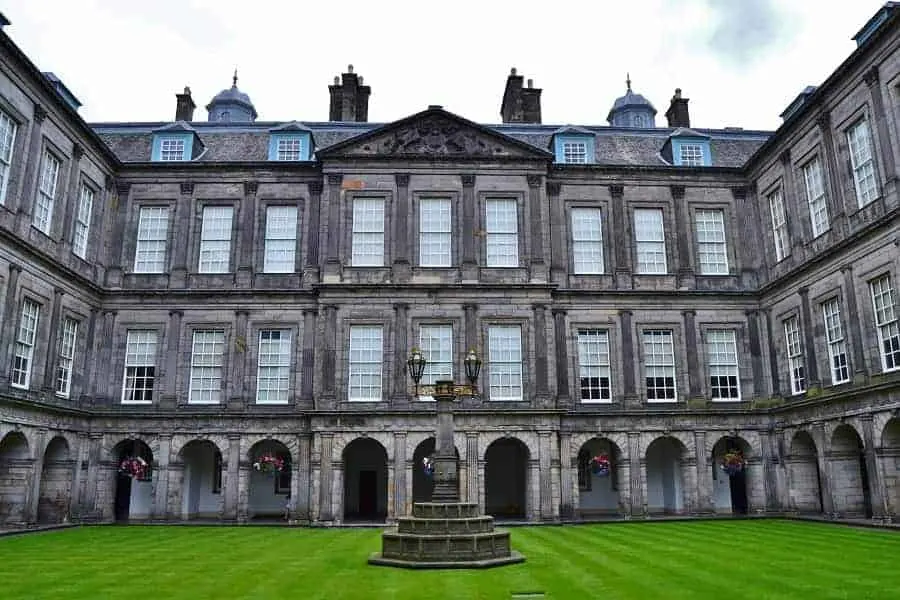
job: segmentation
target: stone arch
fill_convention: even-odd
[[[748,441],[737,435],[720,436],[714,443],[710,451],[712,479],[712,498],[714,510],[719,513],[742,514],[748,514],[750,507],[750,490],[754,479],[765,475],[754,472],[759,465],[753,461],[753,449]],[[743,459],[743,468],[739,471],[730,474],[723,468],[723,459],[729,452],[739,452]]]
[[[54,435],[48,442],[44,451],[40,484],[37,519],[39,523],[56,523],[61,522],[68,518],[75,462],[68,439],[61,435]]]
[[[386,447],[374,436],[365,436],[356,438],[343,446],[341,453],[343,468],[343,517],[345,521],[384,521],[388,513],[389,455]]]
[[[842,423],[833,430],[830,441],[830,451],[827,455],[830,477],[829,479],[834,511],[842,516],[864,516],[869,519],[872,515],[872,502],[870,494],[869,480],[870,476],[866,462],[863,440],[856,429],[848,423]]]
[[[582,432],[571,435],[570,447],[573,453],[572,459],[576,458],[578,450],[586,443],[593,438],[606,439],[617,447],[621,455],[621,460],[626,463],[629,458],[629,446],[627,433],[617,432]]]
[[[485,449],[484,457],[485,513],[500,518],[525,519],[530,511],[529,495],[530,471],[529,461],[532,455],[531,450],[525,442],[515,436],[503,436],[495,438]]]
[[[115,492],[113,498],[115,520],[120,521],[135,519],[146,519],[151,516],[153,507],[153,481],[156,464],[154,460],[155,453],[149,444],[140,439],[128,438],[120,441],[110,448],[108,453],[115,476]],[[124,458],[141,458],[146,463],[146,467],[140,475],[133,476],[126,473],[120,468]]]
[[[892,417],[885,422],[881,432],[881,447],[878,451],[878,459],[882,469],[885,493],[886,509],[889,515],[896,516],[900,515],[900,417]]]
[[[649,513],[666,514],[680,514],[686,511],[688,494],[684,490],[689,489],[691,481],[689,470],[689,461],[688,446],[677,435],[666,435],[654,439],[647,447],[645,454],[645,464],[647,495],[647,509]]]
[[[624,509],[622,490],[629,485],[629,470],[625,454],[621,447],[608,437],[598,435],[587,439],[577,447],[574,462],[576,475],[575,480],[577,495],[578,516],[585,517],[599,515],[620,514]],[[592,459],[600,454],[608,458],[610,466],[608,471],[600,471],[592,466]]]
[[[347,446],[355,442],[359,439],[371,439],[381,445],[387,455],[389,464],[393,462],[394,442],[394,438],[393,433],[384,431],[378,432],[347,432],[335,434],[332,449],[332,461],[341,461]]]
[[[227,459],[228,451],[230,447],[229,439],[225,435],[205,434],[194,435],[188,434],[178,434],[173,437],[170,446],[170,464],[179,462],[183,460],[183,453],[185,446],[203,441],[207,441],[212,444],[223,454],[223,458]]]
[[[406,437],[406,445],[404,454],[407,458],[407,460],[411,460],[416,450],[421,444],[429,439],[434,439],[435,435],[434,431],[419,431],[415,432],[409,432]],[[458,457],[461,462],[466,460],[467,452],[467,440],[465,432],[454,431],[454,443]]]
[[[107,461],[118,466],[118,461],[122,458],[121,454],[123,449],[130,443],[141,445],[146,450],[148,454],[154,461],[158,459],[160,452],[160,446],[158,437],[132,434],[118,437],[112,436],[105,436],[102,453],[103,460]]]
[[[789,485],[789,503],[792,510],[802,513],[821,513],[822,506],[821,480],[818,462],[818,448],[811,434],[804,430],[798,430],[791,438],[789,453],[785,460],[788,473]]]
[[[278,439],[266,436],[260,436],[247,441],[255,440],[247,449],[247,457],[249,468],[246,475],[249,479],[247,486],[247,513],[249,518],[264,519],[280,518],[284,516],[290,501],[293,465],[297,445],[294,439],[285,443]],[[270,456],[280,460],[281,471],[268,468],[262,458]],[[295,453],[288,446],[293,441]]]
[[[27,519],[26,506],[29,496],[29,488],[33,474],[32,446],[23,430],[13,430],[6,433],[0,441],[0,524],[21,524]]]
[[[881,433],[881,447],[884,449],[896,449],[900,450],[900,417],[891,417],[885,424]]]
[[[176,452],[178,471],[177,481],[170,481],[170,493],[176,496],[174,509],[185,519],[217,518],[223,509],[223,501],[224,462],[222,450],[211,438],[194,438],[181,445]]]
[[[415,448],[412,454],[412,502],[431,502],[434,485],[434,481],[433,477],[427,475],[424,468],[424,458],[434,454],[436,441],[433,435],[421,441]],[[458,448],[454,447],[458,464],[459,464],[460,457]],[[459,493],[459,480],[457,480],[457,493]]]

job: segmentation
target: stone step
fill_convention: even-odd
[[[413,506],[413,517],[422,518],[436,518],[440,519],[457,518],[471,518],[479,516],[477,503],[415,503]]]
[[[382,556],[389,559],[397,559],[411,561],[438,560],[443,561],[472,561],[511,556],[509,532],[497,531],[487,533],[463,534],[426,535],[395,532],[385,532],[382,537]]]
[[[403,517],[398,518],[398,531],[402,533],[423,534],[455,534],[478,533],[488,533],[493,531],[493,517],[487,516],[450,519]]]

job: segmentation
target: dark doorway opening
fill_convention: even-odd
[[[747,514],[748,510],[747,480],[746,470],[742,470],[729,478],[732,512],[734,514]]]
[[[359,517],[365,519],[373,518],[377,516],[377,471],[365,470],[359,472]]]
[[[132,479],[129,475],[117,474],[115,498],[114,501],[114,517],[116,521],[126,521],[129,519],[132,484]]]

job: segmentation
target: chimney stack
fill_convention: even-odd
[[[353,72],[353,65],[348,65],[347,72],[335,77],[334,84],[329,86],[330,100],[329,121],[366,122],[368,117],[368,104],[371,88],[363,85],[363,78]]]
[[[192,98],[190,88],[186,86],[182,94],[176,94],[176,108],[175,121],[184,121],[189,122],[193,120],[194,110],[196,106]]]
[[[676,87],[675,93],[671,101],[670,106],[665,114],[668,122],[668,126],[672,128],[690,128],[690,120],[688,108],[689,99],[682,97],[682,90]]]
[[[542,90],[533,87],[533,80],[528,78],[527,87],[523,87],[523,77],[517,74],[517,70],[512,68],[506,84],[501,106],[502,123],[541,123],[541,113],[540,98]]]

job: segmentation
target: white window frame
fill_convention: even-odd
[[[72,251],[75,255],[83,259],[86,258],[91,217],[95,194],[94,190],[82,182],[80,190],[78,208],[75,216],[75,220],[73,232]]]
[[[579,401],[584,404],[595,403],[612,403],[609,333],[606,329],[582,328],[577,331],[578,368],[579,384]]]
[[[175,161],[185,161],[185,150],[186,144],[184,139],[180,137],[161,137],[159,140],[159,160],[168,162]]]
[[[818,237],[830,229],[830,218],[828,212],[823,167],[820,159],[817,155],[802,168],[803,172],[811,225],[812,238]]]
[[[206,274],[228,273],[230,269],[232,231],[234,207],[221,205],[208,205],[203,207],[198,265],[198,272]]]
[[[0,204],[5,204],[7,196],[16,137],[18,130],[18,123],[4,111],[0,108]]]
[[[494,401],[524,401],[524,389],[522,355],[522,329],[520,325],[496,325],[488,327],[488,350],[489,400]]]
[[[879,197],[879,193],[872,149],[872,141],[869,123],[866,118],[862,118],[847,130],[846,134],[851,162],[851,168],[853,176],[858,205],[860,209],[869,204]]]
[[[450,267],[452,260],[452,204],[449,198],[429,198],[419,199],[419,263],[421,267]]]
[[[519,266],[518,231],[518,201],[513,198],[486,198],[485,203],[485,229],[486,235],[485,244],[486,256],[485,263],[487,267],[496,268],[514,268]]]
[[[266,207],[265,222],[264,257],[263,272],[268,273],[294,273],[296,269],[297,224],[298,208],[293,205],[270,205]]]
[[[191,365],[188,404],[221,404],[223,396],[223,385],[225,340],[225,331],[220,329],[194,330],[192,338]]]
[[[573,207],[571,211],[572,252],[573,256],[573,270],[574,274],[595,275],[604,273],[604,264],[602,230],[602,210],[598,207]]]
[[[437,380],[453,380],[453,330],[451,324],[424,324],[419,326],[419,349],[427,362],[424,370],[421,383],[425,385],[435,384]],[[418,400],[427,401],[434,400],[433,396],[419,396]]]
[[[869,282],[870,291],[873,304],[875,326],[878,332],[879,342],[879,352],[883,371],[888,372],[900,369],[900,326],[896,304],[896,295],[890,274],[885,274]]]
[[[276,141],[276,160],[281,161],[297,161],[301,160],[303,149],[301,136],[285,136],[279,137]]]
[[[736,402],[741,400],[741,386],[738,362],[738,355],[735,329],[709,329],[706,333],[707,357],[709,372],[710,397],[713,401],[722,402]]]
[[[126,347],[121,400],[122,404],[152,404],[155,390],[158,335],[156,330],[131,329],[126,332]]]
[[[169,216],[169,208],[165,206],[144,206],[140,207],[135,254],[134,273],[162,273],[166,271]]]
[[[679,144],[679,161],[680,166],[704,166],[704,153],[703,145],[698,143],[689,143],[683,142]]]
[[[783,325],[788,361],[789,376],[791,391],[791,395],[796,395],[804,393],[807,389],[806,384],[806,374],[800,325],[798,316],[794,315],[784,320]]]
[[[291,366],[292,344],[291,330],[285,329],[261,329],[258,336],[257,373],[257,381],[256,404],[288,404],[291,387]]]
[[[769,194],[768,197],[771,219],[771,223],[774,241],[776,262],[779,262],[791,255],[790,241],[785,209],[784,202],[781,190],[779,189]]]
[[[832,385],[850,382],[850,376],[847,351],[840,311],[840,305],[837,298],[831,298],[821,304],[825,328],[825,334],[828,351]]]
[[[694,214],[695,220],[695,231],[698,249],[698,262],[700,275],[729,275],[729,268],[723,209],[697,209]]]
[[[563,141],[563,163],[568,164],[587,164],[587,143],[584,141]]]
[[[36,336],[40,315],[40,305],[32,300],[26,298],[23,301],[14,349],[13,366],[11,372],[11,387],[29,390],[33,367],[34,351]]]
[[[70,396],[78,327],[78,321],[66,315],[63,319],[60,331],[60,337],[57,362],[55,384],[55,395],[66,398]]]
[[[659,208],[634,208],[634,232],[636,245],[637,265],[636,274],[654,275],[667,274],[667,263],[664,218],[663,210]]]
[[[58,189],[59,172],[61,164],[60,160],[46,149],[43,154],[41,165],[41,173],[38,193],[36,198],[32,223],[34,227],[46,234],[50,234],[56,194]]]
[[[645,368],[645,395],[647,403],[673,403],[678,401],[678,389],[676,373],[674,339],[674,332],[670,330],[663,330],[647,329],[642,332]],[[668,385],[666,380],[671,380],[671,386]]]
[[[385,198],[373,197],[355,197],[352,204],[351,265],[355,267],[385,267]]]
[[[351,325],[349,333],[348,366],[348,402],[377,402],[383,399],[383,355],[384,333],[382,325]]]

